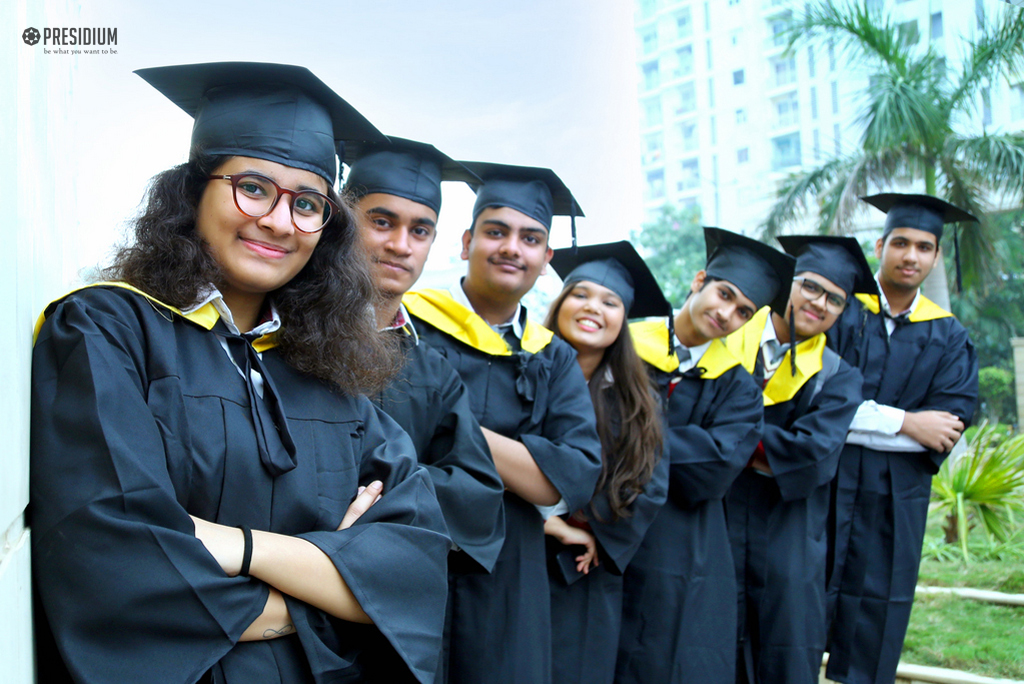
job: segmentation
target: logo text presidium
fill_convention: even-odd
[[[117,45],[117,28],[43,28],[43,45]]]

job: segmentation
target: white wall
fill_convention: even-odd
[[[36,3],[20,2],[0,4],[0,25],[17,28],[0,41],[0,94],[5,105],[0,108],[0,186],[4,190],[0,224],[0,292],[4,293],[3,324],[0,329],[0,391],[0,516],[0,614],[5,633],[0,634],[0,680],[12,684],[26,684],[33,681],[29,539],[24,516],[28,500],[29,386],[32,324],[44,303],[63,289],[69,267],[77,270],[66,258],[67,231],[74,225],[70,219],[74,184],[68,160],[73,143],[66,106],[70,95],[75,59],[45,59],[39,46],[27,46],[20,38],[21,31],[30,26],[44,27],[54,15],[61,17],[58,26],[77,16],[77,9],[65,0]]]

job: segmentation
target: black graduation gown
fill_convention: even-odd
[[[460,377],[437,351],[402,329],[396,333],[402,335],[406,361],[401,373],[375,402],[410,435],[420,462],[431,476],[450,536],[459,549],[449,553],[449,589],[457,584],[452,575],[491,571],[501,549],[505,531],[503,503],[504,488],[477,420],[473,414],[468,393]],[[446,628],[438,681],[446,681],[452,604],[450,599],[446,619]]]
[[[947,455],[932,451],[906,453],[882,451],[848,443],[843,449],[833,489],[832,571],[829,583],[829,613],[833,616],[829,644],[828,678],[850,684],[893,681],[909,620],[917,578],[933,475]],[[969,423],[977,402],[977,357],[966,330],[950,315],[924,297],[915,313],[888,337],[877,298],[858,295],[828,335],[838,352],[864,375],[862,398],[908,410],[945,410]]]
[[[597,543],[600,565],[591,568],[588,574],[562,571],[557,558],[569,559],[573,566],[581,547],[563,545],[553,538],[548,538],[552,624],[553,681],[559,684],[609,684],[613,681],[622,614],[623,592],[623,574],[640,545],[649,526],[666,499],[668,487],[668,457],[666,448],[642,492],[629,506],[630,516],[614,520],[606,492],[600,490],[583,510]],[[618,434],[619,419],[612,415],[613,434]],[[614,390],[610,387],[603,390],[610,393]]]
[[[414,461],[411,443],[399,427],[364,398],[345,395],[287,365],[264,337],[253,344],[262,354],[265,406],[252,408],[253,385],[245,381],[210,329],[227,332],[211,304],[186,317],[127,288],[92,286],[49,306],[32,358],[31,509],[34,581],[44,611],[38,612],[40,643],[38,658],[43,681],[114,682],[340,682],[373,680],[374,663],[361,656],[361,644],[382,633],[397,654],[387,666],[390,681],[432,682],[439,652],[446,592],[445,560],[450,544],[429,477]],[[264,608],[269,587],[255,578],[226,576],[195,534],[189,514],[225,525],[241,525],[305,538],[330,557],[376,627],[337,620],[306,604],[286,598],[297,635],[240,644],[239,637]],[[382,479],[385,496],[347,530],[335,531],[360,485]],[[286,418],[272,419],[267,409],[276,395]],[[282,447],[291,437],[294,456]]]
[[[723,497],[746,463],[761,437],[763,425],[762,395],[755,382],[720,340],[714,340],[697,367],[679,376],[676,354],[666,355],[669,331],[663,321],[631,325],[637,349],[667,400],[665,412],[670,459],[668,496],[624,575],[623,619],[615,682],[645,684],[666,683],[732,684],[735,678],[736,612],[736,587],[734,566],[725,521]]]
[[[739,592],[740,681],[761,684],[817,684],[826,639],[825,586],[827,547],[826,530],[831,485],[849,426],[860,403],[861,374],[825,347],[824,334],[800,342],[796,348],[795,376],[788,353],[763,390],[765,426],[761,444],[774,476],[767,476],[748,466],[732,486],[726,499],[726,511]],[[763,382],[763,365],[760,361],[760,341],[771,311],[765,309],[726,342],[758,381]]]
[[[446,291],[429,290],[405,295],[404,304],[415,319],[420,338],[438,350],[466,382],[474,413],[482,426],[523,443],[572,511],[583,507],[592,496],[600,470],[600,447],[591,400],[573,349],[544,328],[526,322],[521,351],[511,354],[505,342],[478,315],[453,301]],[[518,684],[524,682],[543,684],[551,681],[550,602],[542,517],[534,506],[507,490],[504,495],[506,525],[504,545],[491,574],[467,574],[455,579],[449,677],[452,683]]]

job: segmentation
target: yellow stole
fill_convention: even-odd
[[[645,362],[669,374],[679,369],[679,360],[674,351],[668,354],[669,344],[669,330],[664,320],[636,322],[630,325],[630,332],[638,354]],[[713,379],[719,377],[728,370],[740,364],[739,359],[731,353],[721,339],[715,339],[696,365],[705,369],[701,379]]]

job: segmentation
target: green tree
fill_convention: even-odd
[[[643,226],[639,231],[632,231],[631,240],[637,246],[662,288],[669,302],[676,306],[681,304],[690,290],[690,284],[695,273],[705,266],[706,256],[699,208],[679,208],[667,205],[661,209],[656,220]]]
[[[1016,407],[1014,391],[1014,375],[1010,370],[996,366],[986,366],[979,369],[979,408],[985,418],[990,421],[1012,423],[1016,422]]]
[[[855,151],[785,180],[763,228],[768,239],[809,210],[817,211],[818,230],[825,234],[849,234],[857,211],[864,207],[857,197],[906,183],[923,181],[924,191],[964,208],[983,219],[980,227],[960,231],[960,250],[965,288],[988,286],[997,280],[998,263],[986,197],[1000,195],[1017,203],[1024,194],[1024,136],[1016,133],[991,134],[976,125],[978,108],[993,81],[1001,75],[1017,79],[1024,64],[1024,14],[1010,6],[989,23],[981,26],[975,41],[966,42],[960,67],[947,69],[944,58],[933,49],[929,40],[917,42],[916,34],[901,32],[893,17],[851,0],[844,2],[821,2],[794,18],[789,48],[828,41],[853,67],[866,70],[870,75],[859,120],[865,130]],[[926,285],[928,295],[945,305],[948,291],[941,262]],[[943,250],[947,257],[953,255],[951,231],[947,231]]]

